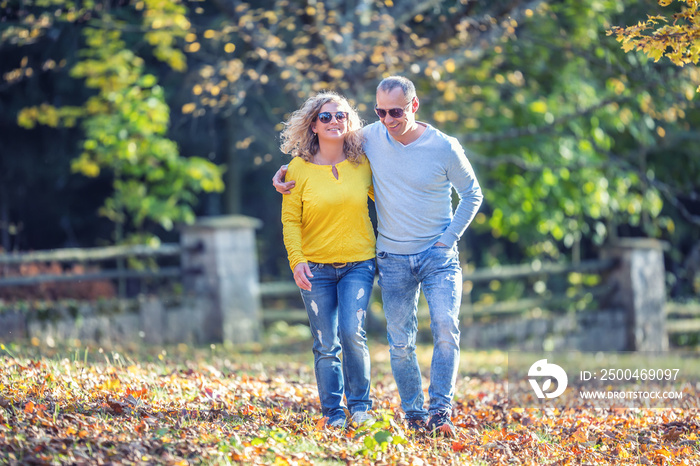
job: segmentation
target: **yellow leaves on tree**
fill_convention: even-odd
[[[674,0],[681,3],[681,11],[672,15],[671,19],[660,15],[649,15],[645,21],[640,21],[636,25],[624,27],[614,27],[607,31],[608,35],[615,35],[626,53],[635,50],[640,51],[656,62],[664,56],[677,66],[683,66],[687,64],[697,64],[700,59],[700,15],[698,15],[698,8],[700,4],[697,0]],[[659,5],[666,7],[672,4],[673,0],[658,0]]]

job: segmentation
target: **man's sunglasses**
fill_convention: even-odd
[[[392,108],[388,110],[378,108],[375,106],[374,110],[378,117],[382,119],[386,117],[387,113],[393,118],[398,119],[403,117],[406,108],[411,105],[412,101],[402,108]]]
[[[317,117],[320,122],[326,124],[331,122],[333,117],[335,117],[336,121],[341,122],[347,118],[348,114],[347,112],[336,112],[334,115],[330,112],[320,112]]]

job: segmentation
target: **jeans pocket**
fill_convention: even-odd
[[[436,258],[440,260],[453,260],[458,259],[459,255],[457,245],[451,246],[437,246],[433,245],[429,250],[429,254]]]
[[[431,248],[432,249],[440,251],[458,252],[458,248],[457,244],[450,246],[444,245],[446,246],[438,246],[434,244]]]
[[[312,262],[308,262],[308,265],[311,272],[313,272],[322,267],[323,265],[323,264]]]

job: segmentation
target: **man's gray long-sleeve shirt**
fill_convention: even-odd
[[[475,216],[483,200],[481,189],[470,164],[461,145],[457,140],[425,123],[426,129],[418,139],[405,146],[391,137],[387,130],[381,122],[375,122],[362,129],[365,140],[364,147],[372,169],[378,224],[377,250],[398,254],[414,254],[427,249],[437,242],[441,242],[451,247],[455,245]],[[451,196],[453,185],[461,199],[453,214]]]

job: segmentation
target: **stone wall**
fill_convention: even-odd
[[[490,323],[476,323],[465,325],[462,331],[462,343],[467,348],[502,348],[541,351],[573,350],[588,351],[664,351],[668,349],[665,309],[665,273],[663,257],[664,243],[650,238],[624,238],[606,246],[601,252],[602,258],[614,259],[616,266],[602,276],[604,282],[610,290],[601,301],[599,309],[582,311],[562,316],[528,319],[505,319]]]
[[[497,348],[507,350],[520,349],[524,351],[553,351],[568,350],[591,351],[623,351],[627,349],[625,313],[621,310],[600,310],[525,319],[519,318],[503,319],[495,322],[483,323],[465,323],[461,330],[462,334],[461,343],[464,348],[478,349]]]
[[[46,312],[5,311],[0,316],[0,341],[9,342],[36,338],[40,343],[52,346],[56,343],[74,340],[104,344],[147,343],[151,344],[204,343],[208,342],[202,322],[207,310],[207,302],[195,297],[188,297],[175,301],[167,301],[154,297],[135,300],[113,300],[90,303],[58,303]]]

